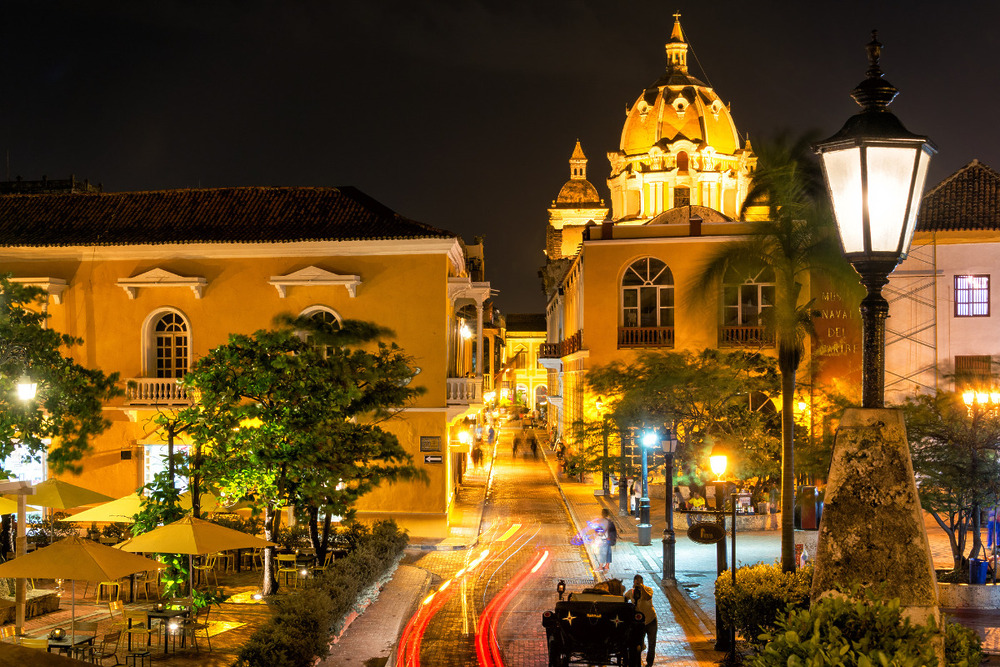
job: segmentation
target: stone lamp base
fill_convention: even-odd
[[[924,623],[931,617],[941,628],[935,573],[916,487],[902,413],[898,410],[852,408],[845,412],[837,433],[820,528],[811,595],[814,600],[840,586],[885,587],[886,597],[898,598],[913,623]]]

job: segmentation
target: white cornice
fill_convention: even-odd
[[[120,279],[115,283],[124,290],[130,299],[134,299],[137,294],[138,288],[165,287],[189,287],[197,299],[201,298],[207,282],[206,278],[197,276],[185,277],[160,268],[155,268],[133,277]]]
[[[94,261],[149,259],[167,260],[182,259],[192,260],[291,257],[342,257],[388,255],[421,255],[442,254],[447,255],[457,273],[464,272],[464,256],[457,238],[436,238],[351,241],[319,241],[276,243],[202,243],[96,246],[36,246],[0,247],[0,260],[35,260],[40,261],[61,260]]]
[[[453,301],[459,298],[468,298],[473,300],[480,305],[490,296],[490,282],[473,282],[467,277],[452,277],[448,279],[448,298]]]
[[[11,282],[18,284],[41,287],[52,297],[55,304],[62,304],[62,295],[68,286],[66,280],[52,277],[30,277],[16,278],[11,278]]]
[[[282,276],[272,276],[268,282],[276,288],[281,298],[285,298],[288,286],[320,286],[343,285],[352,298],[356,297],[356,289],[362,283],[359,275],[345,275],[337,274],[315,266],[310,266]]]

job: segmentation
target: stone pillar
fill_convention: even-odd
[[[902,413],[898,410],[852,408],[845,411],[837,433],[820,528],[811,595],[814,601],[838,585],[885,586],[886,595],[899,598],[912,622],[924,623],[931,617],[940,626],[936,578],[916,486]]]
[[[478,300],[476,302],[477,323],[476,370],[476,377],[480,384],[480,392],[482,389],[482,385],[484,361],[483,338],[483,302]],[[481,400],[482,396],[476,396],[477,400]]]

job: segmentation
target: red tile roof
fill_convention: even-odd
[[[1000,230],[1000,173],[974,159],[973,161],[944,180],[923,197],[916,228],[921,231],[986,230]]]
[[[243,187],[235,188],[174,190],[86,194],[0,195],[0,246],[49,246],[217,243],[248,243],[437,238],[454,238],[457,234],[406,219],[353,187],[327,188],[295,187]]]

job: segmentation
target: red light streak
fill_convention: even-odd
[[[536,574],[548,557],[547,549],[528,562],[487,605],[480,617],[476,633],[475,644],[478,663],[482,667],[504,667],[496,635],[497,621],[511,600],[520,590],[530,577]]]

